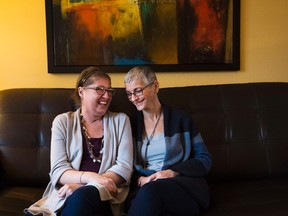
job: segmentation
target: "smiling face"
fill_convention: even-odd
[[[83,113],[88,113],[93,116],[101,117],[105,115],[112,100],[112,96],[107,91],[102,95],[98,93],[95,89],[97,87],[101,87],[105,89],[110,89],[111,85],[110,80],[106,79],[102,77],[93,77],[89,78],[91,82],[88,86],[83,87],[79,87],[78,90],[79,95],[81,99],[81,108]]]
[[[139,111],[148,110],[153,108],[154,104],[158,99],[157,94],[159,88],[158,83],[155,79],[155,81],[150,83],[146,83],[139,79],[137,79],[125,84],[125,86],[127,95],[129,95],[128,99],[134,104]]]

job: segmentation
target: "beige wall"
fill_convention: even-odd
[[[241,5],[241,71],[233,72],[191,72],[159,73],[158,77],[162,87],[198,85],[230,83],[261,82],[288,82],[288,31],[287,26],[288,14],[287,12],[288,0],[242,0]],[[0,1],[0,89],[31,87],[46,87],[50,88],[59,87],[73,87],[78,74],[48,74],[47,69],[46,40],[45,5],[43,0],[22,0],[4,1]],[[111,73],[114,87],[123,87],[123,81],[124,73]]]

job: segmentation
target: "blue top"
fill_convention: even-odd
[[[164,161],[166,150],[165,140],[164,137],[164,133],[161,134],[156,136],[155,136],[149,141],[149,145],[147,145],[148,143],[148,139],[146,136],[143,141],[144,143],[144,145],[142,145],[141,156],[143,158],[147,161],[146,168],[150,170],[160,171],[162,169]]]
[[[185,111],[163,105],[164,123],[164,134],[166,147],[166,151],[163,165],[161,170],[170,169],[178,173],[182,176],[193,177],[204,177],[209,171],[212,164],[212,159],[201,136],[190,115],[190,114]],[[142,133],[144,124],[144,120],[142,112],[138,112],[137,117],[137,121],[133,122],[137,125],[131,128],[138,131],[134,131],[134,136],[136,140],[135,165],[136,170],[144,175],[150,175],[156,172],[156,170],[147,169],[143,166],[145,158],[141,157],[141,152],[143,141]]]

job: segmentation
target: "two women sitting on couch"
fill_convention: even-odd
[[[75,94],[76,102],[80,102],[80,107],[77,111],[60,114],[54,119],[52,127],[51,150],[51,169],[50,174],[51,180],[47,187],[42,199],[25,210],[25,214],[64,215],[94,215],[121,215],[121,206],[127,198],[128,216],[177,215],[196,215],[209,205],[209,191],[204,177],[211,168],[211,157],[190,115],[182,110],[175,109],[161,103],[158,98],[159,84],[155,74],[149,67],[139,66],[131,69],[127,74],[124,81],[128,98],[135,106],[139,112],[131,121],[134,140],[134,167],[135,171],[131,180],[130,191],[128,196],[128,188],[132,174],[133,152],[131,127],[129,117],[122,113],[113,113],[107,110],[115,92],[111,87],[111,81],[109,76],[98,68],[90,66],[81,73],[76,85]]]

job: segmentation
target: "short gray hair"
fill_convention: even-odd
[[[128,71],[128,72],[125,76],[124,80],[124,84],[126,84],[136,80],[140,80],[144,82],[146,84],[150,83],[157,80],[156,74],[154,72],[150,67],[146,66],[136,66],[134,67]]]

